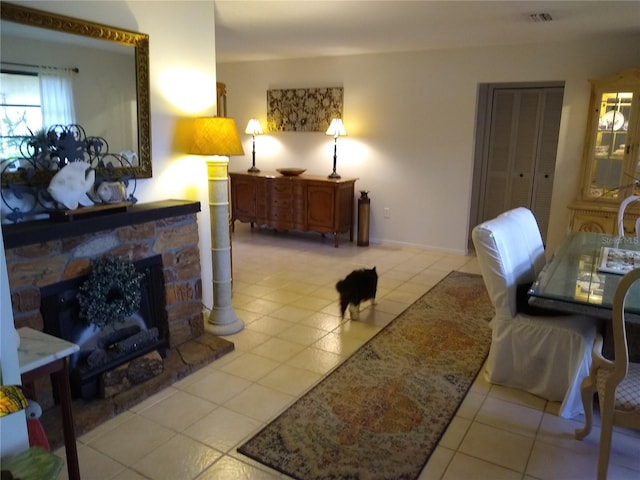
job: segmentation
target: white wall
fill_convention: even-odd
[[[344,86],[344,122],[349,136],[338,140],[338,171],[342,176],[359,177],[356,188],[371,191],[371,241],[423,247],[458,253],[466,252],[469,234],[469,217],[473,168],[477,91],[479,83],[547,81],[565,81],[565,94],[548,241],[551,251],[565,233],[568,222],[567,204],[574,198],[577,188],[590,89],[588,79],[608,75],[640,65],[640,35],[589,42],[449,50],[278,61],[218,63],[218,80],[227,84],[229,114],[243,130],[250,117],[258,117],[266,127],[266,90],[272,88]],[[328,174],[332,166],[332,139],[321,133],[286,132],[256,137],[256,164],[263,170],[295,166],[307,168],[309,173]],[[231,157],[230,170],[246,170],[251,163],[251,137],[245,136],[245,157]],[[390,219],[383,218],[384,207],[390,208]]]

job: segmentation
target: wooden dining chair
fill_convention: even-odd
[[[598,394],[601,422],[597,480],[605,480],[607,476],[611,445],[613,425],[618,426],[640,429],[640,363],[630,363],[625,326],[625,302],[630,288],[640,277],[640,269],[634,269],[622,278],[615,291],[612,315],[612,329],[614,345],[614,360],[606,358],[602,355],[603,338],[598,334],[592,353],[592,364],[589,376],[584,379],[581,389],[585,415],[585,426],[575,431],[576,438],[582,440],[591,432],[592,424],[594,394]]]

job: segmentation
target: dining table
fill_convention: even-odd
[[[634,237],[622,237],[590,232],[575,232],[567,235],[549,259],[528,292],[529,296],[529,304],[536,307],[563,313],[578,314],[602,319],[602,333],[604,340],[603,353],[608,358],[613,358],[613,339],[611,325],[614,293],[625,273],[634,268],[640,268],[640,240]],[[625,305],[625,315],[629,361],[640,362],[640,282],[636,282],[627,293]]]
[[[640,267],[640,241],[635,237],[625,237],[589,232],[574,232],[567,235],[550,258],[529,290],[529,304],[538,307],[562,312],[586,315],[606,320],[611,319],[615,291],[623,275],[631,269]],[[628,323],[640,323],[640,282],[636,282],[628,292],[625,307],[625,318]]]

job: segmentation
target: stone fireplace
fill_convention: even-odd
[[[159,258],[163,289],[163,323],[159,329],[165,332],[162,343],[168,347],[169,364],[175,363],[175,354],[192,369],[197,363],[195,351],[211,350],[216,340],[208,338],[204,331],[197,219],[196,215],[200,210],[199,202],[168,200],[130,206],[127,210],[68,221],[41,220],[2,226],[14,319],[16,329],[25,326],[44,331],[45,324],[41,309],[43,295],[56,285],[75,280],[87,274],[91,260],[107,254],[126,257],[135,262],[146,261],[154,256]],[[46,379],[34,386],[34,399],[46,408],[54,404],[50,381]],[[214,358],[233,349],[233,344],[227,343],[231,346]],[[115,409],[129,408],[129,403]],[[173,373],[173,377],[186,375]]]

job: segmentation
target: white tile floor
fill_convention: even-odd
[[[331,239],[312,235],[288,234],[249,229],[248,225],[237,225],[233,240],[234,306],[246,329],[227,338],[234,342],[236,350],[79,438],[78,447],[81,472],[83,480],[154,480],[269,479],[286,477],[237,453],[236,448],[273,418],[447,274],[451,270],[479,273],[474,258],[406,248],[377,246],[361,247],[345,242],[336,250]],[[573,438],[573,430],[581,425],[580,419],[566,420],[552,414],[558,406],[526,393],[488,384],[480,377],[475,382],[419,479],[537,479],[554,480],[595,478],[599,428],[581,443]],[[360,322],[340,321],[334,283],[354,269],[376,265],[379,275],[378,306],[362,311]],[[609,478],[617,480],[640,478],[640,434],[626,430],[615,432]],[[67,479],[65,469],[59,478]],[[64,458],[63,449],[55,452]]]

